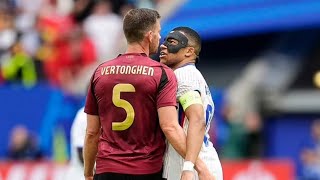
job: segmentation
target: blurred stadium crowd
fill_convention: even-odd
[[[0,2],[0,85],[1,105],[13,110],[6,112],[0,112],[0,121],[8,132],[1,141],[0,160],[54,160],[58,162],[67,162],[68,156],[69,130],[76,111],[83,105],[86,88],[91,74],[96,66],[105,60],[114,57],[123,52],[126,45],[122,32],[122,17],[130,8],[143,7],[161,9],[169,0],[8,0]],[[298,28],[248,37],[210,40],[204,41],[199,68],[203,73],[211,88],[216,107],[211,134],[223,163],[232,160],[254,160],[283,159],[285,165],[284,172],[289,168],[288,172],[301,179],[315,180],[320,178],[320,97],[319,93],[320,83],[320,30],[314,27],[302,29]],[[260,166],[256,164],[244,164],[245,168],[249,166],[248,171],[256,171]],[[26,114],[20,113],[16,103],[20,103]],[[26,119],[13,122],[6,118],[18,119],[22,116]],[[14,93],[20,101],[10,102]],[[31,119],[39,119],[29,128]],[[226,164],[225,172],[234,172]],[[265,168],[278,167],[272,163]],[[32,101],[38,101],[37,106],[32,106]],[[236,161],[229,164],[237,168]],[[33,109],[31,115],[28,108]]]
[[[92,71],[91,69],[104,60],[109,59],[119,54],[125,48],[125,44],[122,33],[122,17],[126,11],[134,7],[144,7],[155,8],[160,1],[139,0],[135,1],[119,0],[38,0],[34,1],[22,0],[8,0],[6,1],[1,1],[0,8],[0,52],[1,64],[0,83],[22,82],[26,87],[32,87],[37,83],[43,81],[47,81],[51,84],[73,94],[78,93],[84,93],[85,82],[88,82],[87,77]]]

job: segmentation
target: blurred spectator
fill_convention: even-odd
[[[60,71],[59,78],[60,83],[65,90],[69,91],[68,85],[74,81],[78,77],[81,70],[92,64],[96,62],[96,50],[94,46],[92,41],[83,33],[82,27],[77,27],[70,33],[67,44],[61,46],[60,53],[57,60],[61,62],[59,67]]]
[[[112,2],[109,0],[97,0],[92,13],[84,22],[84,30],[92,40],[96,48],[99,61],[102,61],[114,58],[120,53],[123,52],[117,47],[123,47],[119,45],[119,40],[122,36],[122,21],[120,17],[112,11]],[[121,43],[123,41],[120,41],[120,45]]]
[[[84,32],[88,37],[88,39],[92,41],[96,54],[95,62],[100,63],[103,61],[113,59],[125,49],[126,43],[124,36],[122,32],[122,21],[119,15],[115,14],[112,10],[112,0],[96,0],[93,9],[92,13],[84,20],[83,25]],[[95,64],[89,64],[86,66],[82,66],[78,74],[72,82],[66,83],[68,87],[69,91],[76,95],[84,95],[85,93],[86,86],[89,82],[91,75],[94,70],[96,66]]]
[[[122,7],[127,5],[128,4],[132,4],[134,3],[130,1],[132,0],[110,0],[110,1],[112,4],[113,9],[112,7],[113,12],[117,14],[121,14],[121,11]]]
[[[128,2],[124,4],[120,7],[119,11],[119,15],[123,18],[128,11],[137,7],[135,5],[133,2]]]
[[[49,1],[45,0],[32,0],[32,4],[30,1],[31,0],[11,0],[11,3],[13,7],[16,11],[21,11],[26,14],[33,16],[34,16],[43,8],[47,5]],[[27,21],[26,23],[28,23]]]
[[[262,124],[261,123],[260,116],[256,113],[252,112],[248,112],[243,118],[243,122],[236,121],[231,119],[227,119],[229,128],[228,137],[222,148],[222,155],[224,158],[231,159],[256,158],[260,158],[262,155],[262,148],[263,150],[261,136],[260,132]]]
[[[48,79],[51,84],[56,85],[60,87],[66,91],[70,91],[70,85],[78,76],[80,71],[96,61],[96,51],[92,41],[86,35],[83,31],[82,27],[74,23],[70,17],[60,16],[45,16],[40,18],[38,25],[43,40],[43,44],[38,53],[38,58],[42,60],[44,68],[44,71]]]
[[[38,147],[37,141],[36,141],[35,137],[31,135],[25,127],[21,125],[17,125],[12,130],[9,142],[8,157],[11,160],[39,160],[42,158],[42,154]]]
[[[313,121],[311,128],[311,138],[305,141],[304,140],[304,145],[302,149],[301,150],[300,158],[302,163],[302,175],[301,179],[304,180],[319,180],[320,178],[320,119]]]
[[[6,58],[7,60],[10,56],[9,52],[9,48],[13,45],[16,40],[16,34],[17,34],[13,27],[13,18],[12,14],[9,13],[8,8],[5,3],[1,2],[0,3],[0,84],[4,83],[4,76],[2,71],[2,67],[5,61]]]
[[[74,21],[79,24],[83,24],[82,23],[90,14],[95,3],[94,0],[74,0],[74,3],[71,15]]]
[[[21,43],[27,54],[33,57],[34,57],[40,45],[40,39],[39,34],[36,28],[37,17],[37,13],[35,12],[28,12],[31,11],[26,8],[28,7],[17,7],[17,9],[15,15],[15,25],[16,31],[20,33],[21,35],[20,39]],[[21,3],[24,1],[20,2]]]
[[[22,82],[25,86],[29,87],[35,85],[37,81],[37,73],[35,65],[32,56],[35,52],[38,47],[37,40],[38,40],[37,36],[33,36],[32,30],[34,21],[33,22],[32,16],[30,16],[22,9],[17,10],[15,15],[17,15],[16,17],[10,12],[14,11],[7,9],[0,10],[0,57],[1,75],[5,82]]]
[[[262,77],[265,72],[265,63],[257,61],[249,65],[243,75],[238,78],[232,86],[228,89],[226,97],[226,104],[224,108],[224,114],[226,118],[227,122],[229,126],[229,136],[225,144],[222,148],[222,153],[223,157],[228,158],[258,158],[262,156],[263,145],[261,133],[262,125],[262,118],[260,112],[261,86],[260,82]]]
[[[16,31],[14,28],[14,18],[12,14],[9,11],[6,6],[0,4],[0,55],[2,55],[12,46],[16,39]]]
[[[71,13],[73,9],[75,0],[56,0],[56,5],[58,13],[59,14],[63,15],[67,15],[71,14]]]
[[[26,87],[30,87],[36,84],[37,80],[37,78],[35,66],[33,60],[25,51],[19,41],[12,46],[10,55],[11,56],[4,60],[4,61],[1,69],[3,77],[4,77],[5,81],[12,82],[17,82],[21,81]]]

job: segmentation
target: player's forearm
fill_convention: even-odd
[[[195,165],[194,169],[195,168],[199,175],[199,177],[202,176],[209,177],[210,171],[208,170],[209,166],[208,168],[205,163],[198,157],[202,147],[205,130],[205,125],[204,121],[203,116],[199,115],[201,116],[193,116],[189,118],[189,122],[187,140],[187,153],[185,159],[186,161],[190,161],[194,163]]]
[[[199,118],[195,119],[196,118],[192,119],[189,119],[189,123],[187,135],[187,143],[186,141],[187,147],[187,151],[185,159],[186,161],[190,161],[194,163],[195,163],[197,159],[202,146],[204,137],[205,129],[205,124],[203,119]]]
[[[186,143],[186,135],[184,131],[180,125],[179,124],[177,120],[174,119],[178,119],[175,107],[163,107],[158,109],[159,119],[160,124],[161,128],[170,144],[171,144],[176,151],[184,158],[186,157],[187,146]],[[201,111],[202,108],[200,106],[200,113],[198,114],[203,114]],[[195,165],[197,169],[198,163],[198,161],[197,161]],[[199,115],[200,118],[203,115]],[[199,164],[201,168],[201,163],[199,163]],[[199,161],[199,162],[203,162],[201,161]]]
[[[176,107],[172,106],[168,106],[170,107],[162,107],[158,109],[159,120],[160,126],[166,137],[169,142],[178,153],[183,157],[185,157],[186,153],[186,136],[181,126],[179,125],[178,120],[176,109]]]
[[[99,134],[86,134],[84,145],[83,153],[84,163],[84,176],[86,177],[93,176],[93,172],[96,156],[98,148],[98,144]]]
[[[185,132],[183,130],[179,124],[177,127],[165,128],[163,131],[166,137],[169,142],[178,153],[184,158],[186,158],[187,148],[186,149],[187,144]],[[205,170],[207,168],[205,164],[201,159],[197,157],[197,159],[195,163],[195,168],[197,171],[198,172]],[[191,161],[193,162],[195,161]],[[202,146],[202,143],[201,144]]]
[[[185,133],[179,124],[178,125],[178,122],[176,126],[169,127],[165,127],[167,128],[162,129],[166,137],[169,142],[178,153],[184,158],[186,155],[186,137]]]
[[[187,147],[186,149],[187,144],[186,137],[185,133],[179,124],[176,126],[165,127],[162,129],[166,137],[169,142],[178,153],[184,158],[186,157]],[[205,170],[207,168],[205,164],[201,159],[197,157],[197,159],[195,163],[194,162],[196,171],[199,172]],[[200,144],[202,145],[202,141]]]

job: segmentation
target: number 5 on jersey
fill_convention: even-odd
[[[112,125],[112,130],[117,131],[122,131],[128,129],[133,123],[135,114],[134,109],[131,104],[127,101],[123,99],[120,98],[120,93],[123,92],[135,92],[135,87],[131,84],[118,84],[114,86],[113,91],[112,100],[113,104],[117,107],[123,108],[126,112],[127,115],[125,120],[121,122],[113,122]]]

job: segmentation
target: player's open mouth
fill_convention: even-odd
[[[160,58],[166,56],[167,54],[161,51],[159,56]]]

